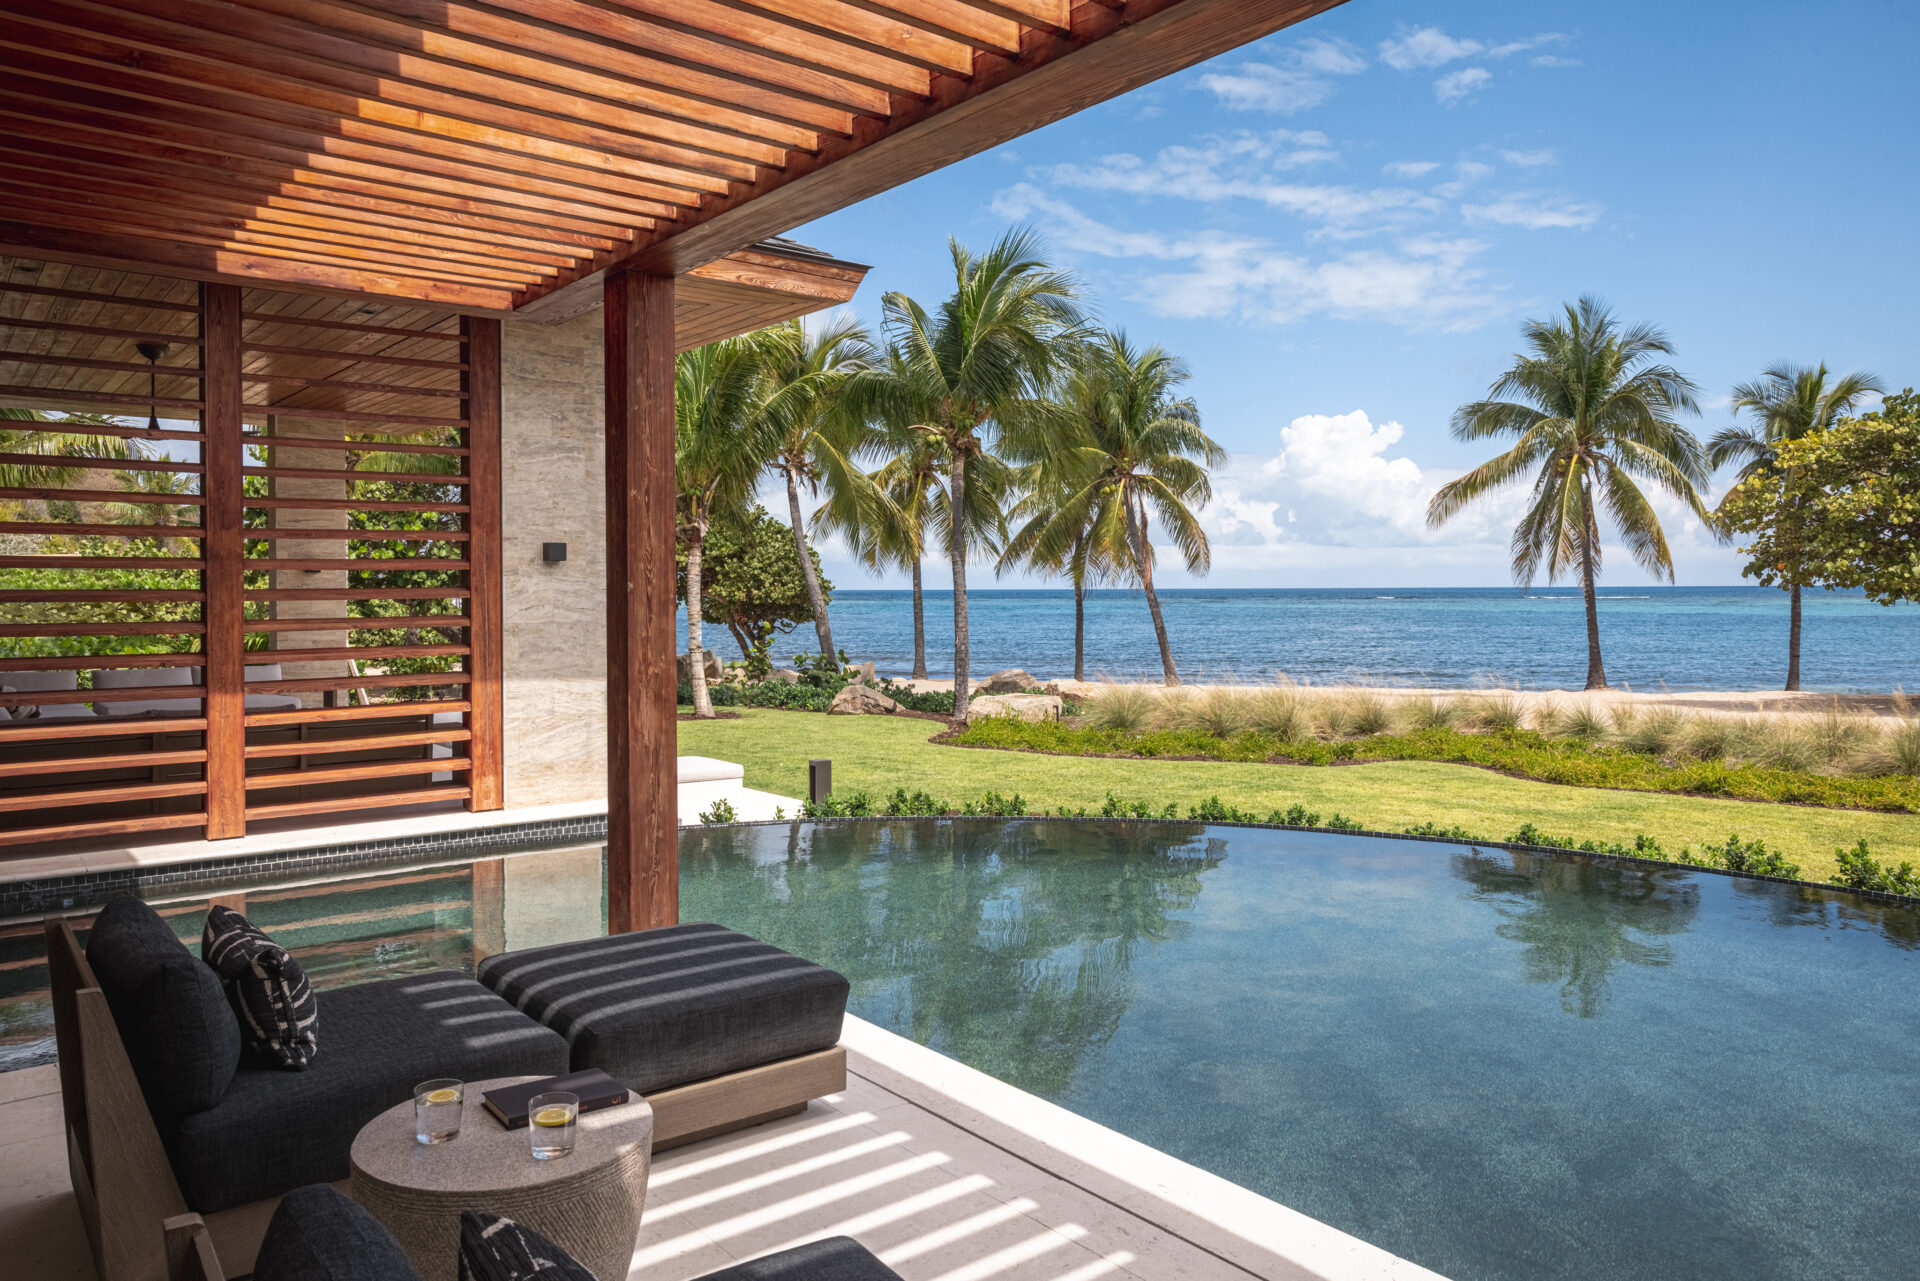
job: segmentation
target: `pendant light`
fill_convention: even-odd
[[[169,345],[163,342],[142,341],[136,344],[136,349],[140,355],[148,361],[150,366],[150,380],[149,391],[150,405],[149,430],[159,431],[157,417],[157,407],[151,403],[156,398],[157,370],[157,362],[169,350]]]

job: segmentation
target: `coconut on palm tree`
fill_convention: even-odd
[[[1707,445],[1707,462],[1714,469],[1737,463],[1741,467],[1728,493],[1752,476],[1776,466],[1780,445],[1829,429],[1870,396],[1884,394],[1885,388],[1874,375],[1855,372],[1831,381],[1824,362],[1814,369],[1781,362],[1763,372],[1758,380],[1736,386],[1731,394],[1734,413],[1750,415],[1751,423],[1722,429]],[[1802,583],[1796,571],[1786,585],[1790,595],[1789,653],[1784,690],[1800,690],[1802,627]]]
[[[837,663],[825,596],[808,545],[801,503],[802,485],[816,495],[824,486],[830,506],[850,524],[867,524],[878,502],[857,458],[874,444],[875,432],[863,415],[853,412],[844,393],[852,376],[871,367],[876,353],[867,331],[854,321],[833,321],[810,336],[797,319],[761,331],[767,358],[767,382],[762,407],[773,449],[766,465],[784,479],[794,540],[813,615],[822,661]]]
[[[932,313],[904,293],[890,292],[882,300],[888,337],[901,358],[876,372],[863,387],[881,416],[908,424],[931,439],[947,468],[948,509],[962,517],[946,522],[953,582],[955,717],[965,721],[970,687],[966,565],[970,556],[967,488],[970,472],[979,467],[999,438],[1022,432],[1076,340],[1081,322],[1075,279],[1045,263],[1033,232],[1013,229],[979,256],[950,240],[955,292]]]
[[[1699,492],[1707,474],[1704,451],[1695,436],[1676,421],[1680,413],[1698,413],[1695,384],[1658,358],[1672,355],[1672,344],[1661,331],[1644,323],[1623,328],[1599,299],[1586,295],[1554,321],[1529,321],[1522,329],[1527,348],[1492,385],[1488,399],[1464,405],[1453,414],[1452,433],[1460,441],[1512,438],[1510,449],[1442,487],[1429,503],[1428,524],[1437,528],[1474,502],[1519,480],[1531,478],[1530,504],[1511,538],[1514,578],[1526,586],[1544,565],[1550,583],[1568,571],[1577,572],[1583,589],[1588,647],[1587,689],[1607,688],[1600,642],[1595,584],[1602,567],[1600,515],[1609,516],[1633,558],[1647,573],[1673,580],[1672,554],[1658,518],[1637,477],[1683,500],[1705,523],[1712,521]]]
[[[1107,333],[1082,347],[1051,408],[1057,430],[1037,437],[1033,463],[1051,513],[1036,513],[1015,537],[1033,563],[1086,573],[1108,567],[1141,583],[1162,657],[1165,684],[1181,684],[1154,581],[1155,553],[1150,530],[1155,517],[1191,572],[1204,575],[1210,564],[1210,546],[1194,510],[1212,497],[1207,467],[1226,462],[1227,452],[1202,430],[1197,405],[1175,392],[1188,375],[1182,363],[1159,347],[1135,349],[1121,333]]]
[[[688,614],[688,658],[695,716],[712,719],[714,713],[706,681],[702,637],[702,558],[706,536],[717,511],[747,501],[770,448],[768,420],[761,410],[769,363],[769,342],[759,334],[747,334],[682,353],[676,358],[675,385],[676,534],[687,550],[686,603]]]

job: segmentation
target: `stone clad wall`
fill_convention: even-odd
[[[503,613],[504,799],[508,808],[597,799],[606,794],[606,757],[602,321],[598,310],[561,325],[509,320],[502,327],[502,579]],[[544,542],[566,542],[568,560],[556,566],[542,563]]]

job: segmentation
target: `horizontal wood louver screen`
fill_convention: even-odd
[[[421,309],[0,259],[0,413],[0,480],[0,686],[0,710],[0,846],[178,827],[231,837],[251,822],[437,802],[499,806],[497,324]]]

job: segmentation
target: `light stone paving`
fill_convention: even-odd
[[[660,1154],[654,1161],[638,1246],[627,1281],[687,1281],[744,1259],[832,1235],[852,1235],[910,1281],[1251,1281],[1416,1281],[1436,1274],[851,1016],[842,1039],[849,1052],[849,1088],[794,1117]],[[66,1174],[54,1067],[0,1075],[0,1257],[21,1281],[92,1281],[93,1273]]]

